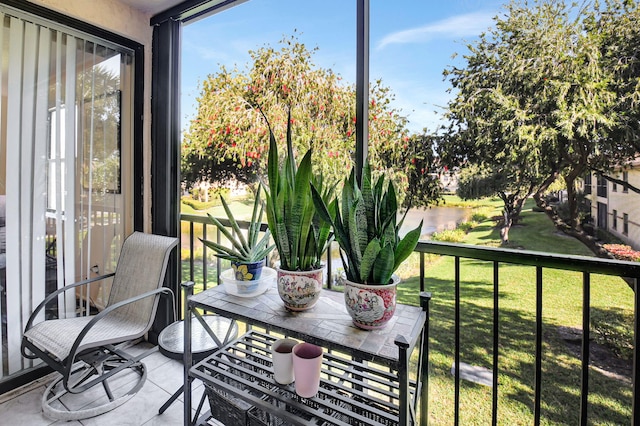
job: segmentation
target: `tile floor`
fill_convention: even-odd
[[[160,416],[157,411],[164,403],[183,383],[183,368],[181,362],[168,358],[156,351],[143,360],[147,368],[148,374],[147,379],[143,387],[136,395],[119,407],[107,413],[91,418],[78,421],[56,421],[49,419],[42,414],[41,400],[47,385],[51,382],[52,378],[48,376],[19,389],[0,396],[0,425],[34,426],[58,424],[64,424],[72,426],[82,425],[93,426],[122,426],[183,425],[183,412],[182,395]],[[193,385],[192,412],[194,414],[203,392],[203,384],[196,381]],[[130,349],[129,352],[134,353],[148,349],[150,345],[145,342]],[[86,395],[80,405],[94,402],[95,396]],[[203,408],[208,409],[208,401]]]

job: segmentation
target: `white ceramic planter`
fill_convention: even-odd
[[[392,277],[392,283],[385,285],[375,285],[355,283],[345,279],[344,284],[344,293],[346,309],[351,316],[355,325],[360,328],[370,330],[383,328],[395,313],[397,286],[400,282],[400,278],[395,273]]]
[[[277,285],[279,294],[284,303],[286,308],[293,311],[302,311],[312,308],[318,301],[322,287],[323,279],[323,269],[319,269],[308,271],[289,271],[276,268],[277,272]]]

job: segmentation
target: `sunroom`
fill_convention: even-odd
[[[51,372],[40,363],[23,358],[20,351],[23,329],[33,308],[51,292],[67,284],[114,271],[122,243],[134,230],[180,238],[181,222],[194,222],[180,215],[180,152],[182,128],[180,109],[180,63],[182,26],[234,7],[248,0],[0,0],[2,64],[0,71],[0,205],[3,209],[1,223],[6,236],[0,275],[2,329],[0,395],[6,395],[0,408],[18,400],[19,388],[36,384]],[[473,349],[491,354],[489,389],[481,403],[488,407],[485,422],[500,423],[503,399],[498,387],[502,372],[500,328],[516,317],[503,317],[499,308],[500,265],[530,266],[537,314],[531,320],[531,384],[521,397],[534,424],[558,418],[551,401],[545,399],[546,352],[543,307],[557,302],[543,299],[543,277],[549,270],[576,271],[578,290],[584,293],[580,340],[580,368],[574,393],[581,424],[606,419],[608,410],[593,402],[589,379],[594,373],[589,361],[590,288],[591,276],[628,277],[637,286],[640,268],[630,263],[421,241],[417,248],[420,260],[420,291],[432,291],[425,281],[425,258],[432,254],[452,258],[451,284],[455,297],[449,331],[452,346],[451,395],[429,395],[427,355],[426,386],[417,387],[427,403],[406,410],[423,411],[418,417],[425,424],[431,398],[450,402],[450,423],[462,423],[472,401],[463,401],[470,385],[460,377],[465,373],[461,350],[465,314],[460,293],[465,281],[460,274],[461,262],[488,262],[494,272],[488,281],[494,304],[491,310],[491,336],[487,347]],[[183,420],[180,405],[173,414],[156,415],[161,405],[183,382],[181,363],[164,364],[167,374],[175,375],[161,391],[142,399],[147,417],[132,423],[117,411],[105,415],[107,424],[174,424]],[[369,0],[356,0],[357,20],[353,25],[357,46],[356,116],[368,117],[368,87]],[[95,286],[88,292],[59,298],[45,309],[49,317],[99,309],[106,303],[109,286]],[[638,363],[634,348],[632,383],[622,382],[623,417],[635,423],[640,402],[635,379]],[[175,250],[169,261],[165,284],[175,292],[178,306],[183,307],[181,282],[194,279],[183,276],[180,250]],[[171,305],[162,300],[145,344],[155,345],[162,330],[174,321]],[[361,168],[367,153],[367,119],[357,119],[355,161]],[[195,235],[189,233],[180,244],[188,252]],[[419,305],[419,290],[412,296]],[[635,315],[633,327],[637,331],[638,319]],[[39,424],[51,424],[43,417]],[[161,357],[149,360],[160,364]],[[419,369],[414,361],[410,368]]]

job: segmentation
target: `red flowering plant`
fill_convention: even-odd
[[[222,68],[201,82],[196,115],[190,122],[184,134],[182,150],[182,177],[188,185],[204,179],[212,183],[235,179],[244,183],[252,183],[266,179],[269,144],[269,129],[261,115],[255,112],[258,104],[268,117],[274,135],[279,143],[286,140],[286,130],[291,124],[294,153],[303,153],[313,148],[313,168],[330,182],[341,182],[352,168],[356,137],[355,88],[331,70],[316,66],[313,62],[313,55],[318,49],[309,49],[297,40],[295,35],[282,40],[278,49],[268,45],[249,52],[251,59],[244,70]],[[414,174],[422,180],[426,174],[419,174],[423,168],[423,144],[413,144],[407,132],[405,118],[392,106],[393,92],[379,80],[371,83],[369,93],[369,156],[372,166],[392,180],[396,186],[400,204],[409,187],[416,187],[410,175]],[[294,106],[288,123],[287,119],[290,105]],[[280,143],[279,150],[284,151],[287,147]],[[414,200],[426,199],[415,195]],[[421,160],[412,162],[410,156]]]
[[[628,245],[620,244],[604,244],[603,247],[606,250],[616,259],[620,260],[633,261],[640,261],[640,251],[637,251]]]

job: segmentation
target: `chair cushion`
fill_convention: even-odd
[[[40,349],[54,356],[61,362],[68,357],[74,342],[77,336],[94,316],[86,316],[73,318],[50,320],[39,323],[24,333],[24,337]],[[145,333],[145,325],[124,319],[120,316],[108,315],[100,320],[91,329],[84,338],[78,349],[78,352],[94,347],[99,347],[107,344],[118,343],[140,337]]]

